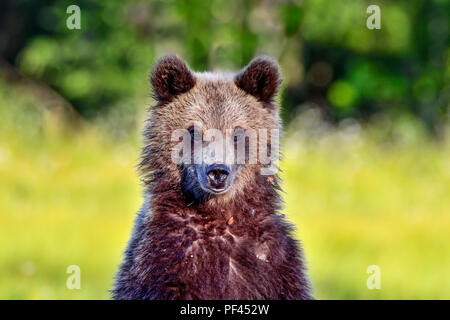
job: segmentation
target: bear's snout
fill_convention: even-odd
[[[215,164],[208,166],[206,169],[206,173],[208,181],[208,185],[214,190],[212,191],[219,192],[224,191],[227,185],[227,179],[230,173],[230,169],[226,166],[222,164]]]

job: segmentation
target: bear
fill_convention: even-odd
[[[270,57],[262,56],[255,58],[240,73],[194,72],[177,56],[169,55],[158,59],[150,76],[156,103],[149,111],[149,116],[143,131],[144,142],[139,165],[144,190],[143,203],[135,219],[135,224],[112,290],[112,299],[167,300],[296,300],[313,299],[311,286],[301,245],[293,236],[293,226],[280,211],[282,206],[278,174],[263,172],[267,165],[259,160],[248,164],[249,154],[256,152],[245,132],[252,130],[258,134],[262,130],[281,130],[282,125],[276,98],[281,82],[278,63]],[[174,161],[174,149],[179,140],[173,139],[173,132],[179,130],[186,131],[187,147],[198,145],[207,149],[212,140],[206,141],[205,132],[209,128],[225,134],[225,144],[235,151],[237,143],[244,145],[245,155],[240,163],[235,163],[236,157],[221,161],[214,159],[208,162],[202,152],[198,158],[188,147],[183,161]]]

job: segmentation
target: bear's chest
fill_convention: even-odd
[[[183,276],[191,288],[197,288],[204,297],[217,295],[217,289],[221,290],[224,299],[232,299],[237,289],[241,297],[244,292],[254,293],[259,291],[254,288],[270,279],[274,279],[279,275],[275,272],[272,248],[277,247],[272,241],[264,240],[266,235],[250,232],[228,225],[220,228],[203,229],[198,227],[185,233],[190,235],[191,239],[187,241],[183,251]]]
[[[230,217],[225,223],[214,223],[203,225],[189,224],[184,229],[183,234],[186,238],[184,242],[185,244],[185,257],[194,264],[210,259],[210,263],[214,262],[219,263],[223,260],[239,260],[240,257],[244,257],[248,260],[257,260],[265,262],[269,261],[270,252],[269,239],[274,237],[269,237],[262,231],[255,228],[251,228],[235,223],[234,218]]]

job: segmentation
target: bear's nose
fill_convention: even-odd
[[[230,169],[226,166],[221,164],[214,164],[206,168],[206,172],[208,179],[209,184],[212,188],[220,190],[225,189],[226,184],[226,180],[227,178],[230,173]]]

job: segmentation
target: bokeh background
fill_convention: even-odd
[[[173,52],[184,58],[194,70],[238,70],[259,54],[268,54],[279,60],[285,80],[280,96],[286,130],[282,162],[286,207],[284,212],[297,226],[297,235],[304,244],[316,297],[322,299],[450,299],[450,92],[449,4],[447,0],[407,0],[385,1],[346,0],[256,1],[244,0],[128,1],[2,0],[0,4],[0,299],[106,299],[132,227],[134,216],[140,205],[142,189],[136,171],[141,143],[140,132],[148,109],[153,103],[147,75],[158,56]],[[367,8],[371,3],[381,7],[381,30],[370,30],[366,28]],[[66,28],[67,7],[76,3],[81,9],[81,31]],[[66,289],[67,268],[70,264],[81,267],[81,290]],[[366,285],[369,265],[378,265],[381,271],[381,290],[369,290]]]

